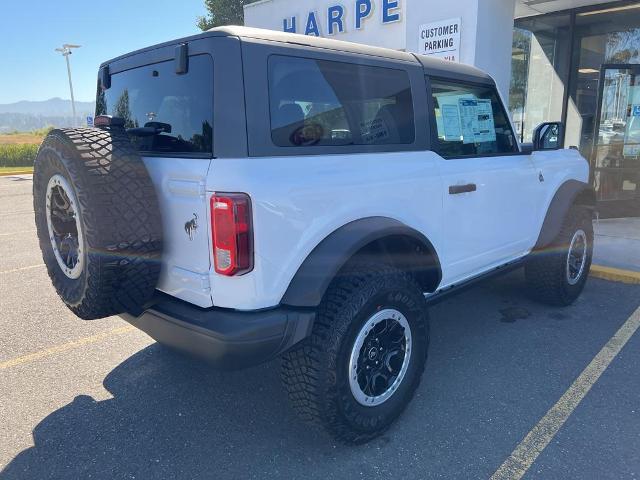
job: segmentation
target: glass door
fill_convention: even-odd
[[[640,216],[640,65],[603,65],[601,69],[598,108],[593,139],[592,162],[595,187],[599,204],[598,209],[603,217],[615,217]]]

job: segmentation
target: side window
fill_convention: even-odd
[[[435,120],[437,127],[437,139],[434,143],[434,150],[442,156],[446,158],[465,156],[484,155],[517,152],[517,144],[508,118],[496,92],[493,87],[445,81],[431,80]]]
[[[269,88],[271,135],[274,144],[281,147],[410,144],[414,142],[415,135],[414,116],[409,75],[402,70],[304,58],[274,55],[269,58]]]
[[[189,68],[187,74],[176,74],[173,60],[136,68],[111,75],[111,88],[104,90],[99,87],[96,102],[96,115],[107,114],[124,118],[126,128],[153,127],[160,132],[154,135],[140,136],[132,136],[132,141],[139,151],[170,155],[177,154],[212,154],[213,96],[213,60],[208,54],[189,57]]]

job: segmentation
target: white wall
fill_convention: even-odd
[[[461,36],[460,57],[461,63],[475,65],[493,76],[506,102],[507,101],[511,74],[511,57],[515,4],[515,0],[457,0],[430,2],[422,0],[411,0],[407,7],[407,46],[409,51],[418,51],[418,31],[421,24],[454,18],[461,18]]]
[[[355,0],[263,0],[245,6],[245,25],[283,31],[283,19],[295,16],[296,20],[297,33],[304,34],[309,12],[315,12],[318,19],[321,36],[342,40],[401,50],[406,49],[406,30],[405,26],[406,8],[406,3],[416,0],[397,0],[398,8],[388,10],[390,14],[399,13],[399,21],[383,23],[382,19],[383,9],[383,0],[371,0],[372,10],[368,17],[363,19],[359,31],[355,27]],[[344,7],[344,33],[337,32],[333,35],[329,35],[327,10],[329,6],[339,5]]]
[[[419,32],[420,25],[454,18],[461,18],[461,36],[460,57],[461,63],[473,64],[475,56],[475,38],[477,15],[477,3],[485,0],[453,0],[443,1],[409,0],[407,7],[406,33],[408,38],[407,43],[407,51],[418,52]]]
[[[508,104],[511,70],[515,0],[477,0],[479,7],[477,11],[477,17],[474,65],[493,75],[506,103]]]
[[[483,69],[494,77],[506,102],[508,97],[511,69],[511,54],[515,0],[370,0],[374,8],[360,30],[355,29],[356,0],[263,0],[245,7],[245,25],[283,31],[283,19],[296,16],[297,33],[303,33],[309,12],[315,12],[318,18],[321,36],[414,52],[418,52],[419,30],[420,25],[454,18],[461,18],[460,61]],[[345,31],[331,36],[328,31],[328,6],[342,5],[345,11],[344,22]],[[385,2],[398,1],[398,8],[392,10],[400,14],[399,21],[383,24],[382,11]]]

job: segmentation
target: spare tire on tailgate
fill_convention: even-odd
[[[111,127],[106,129],[90,128],[56,129],[50,132],[41,145],[35,162],[33,192],[36,227],[43,258],[55,289],[68,307],[78,316],[84,319],[95,319],[125,312],[137,313],[154,293],[161,267],[162,233],[161,218],[156,194],[150,177],[142,160],[131,144],[124,128]]]

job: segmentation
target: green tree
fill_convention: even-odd
[[[107,110],[107,106],[105,92],[99,84],[97,88],[96,103],[96,115],[106,115],[108,114]]]
[[[247,4],[252,3],[257,0],[205,0],[205,6],[208,13],[204,16],[198,17],[197,22],[197,27],[204,31],[218,26],[229,25],[244,25],[243,6]]]
[[[640,29],[633,28],[624,31],[614,32],[607,35],[607,40],[605,54],[607,63],[617,63],[621,64],[632,63],[637,63],[640,56],[640,52],[637,47],[640,42]]]
[[[127,89],[124,89],[121,95],[118,99],[115,105],[114,110],[114,116],[124,119],[125,124],[125,128],[131,128],[138,127],[138,123],[132,119],[132,114],[130,109],[129,100],[129,94]]]

